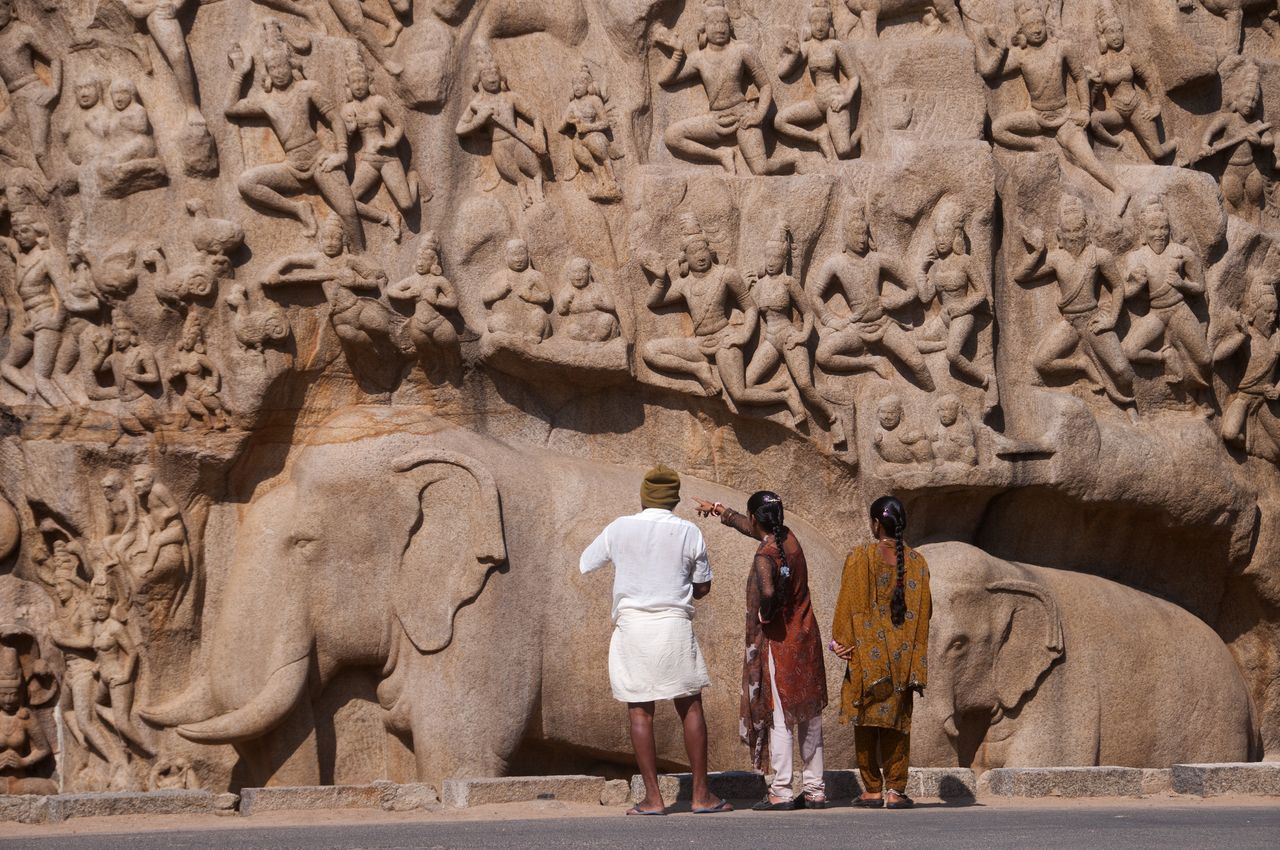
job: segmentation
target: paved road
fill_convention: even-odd
[[[1158,808],[1104,807],[1071,808],[1060,805],[1052,808],[920,808],[911,812],[857,811],[846,808],[825,811],[763,814],[748,812],[710,816],[671,816],[664,818],[579,818],[468,822],[431,821],[365,824],[358,822],[319,826],[266,827],[249,825],[203,830],[121,834],[30,836],[0,840],[2,850],[98,850],[103,847],[136,850],[448,850],[455,848],[623,848],[627,850],[651,850],[688,846],[821,850],[844,847],[967,850],[1065,850],[1194,848],[1198,850],[1275,850],[1280,847],[1280,807],[1162,806]]]

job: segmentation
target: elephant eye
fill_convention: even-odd
[[[966,647],[968,643],[967,637],[959,636],[952,640],[948,647],[948,652],[957,653],[963,651]]]
[[[290,536],[290,545],[294,548],[304,553],[316,542],[315,538],[307,534],[296,533]]]

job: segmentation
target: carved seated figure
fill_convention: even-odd
[[[29,770],[51,756],[52,749],[38,719],[27,704],[27,694],[22,667],[15,647],[0,645],[0,794],[55,794],[58,790],[56,783],[48,779],[28,776]]]
[[[595,278],[590,261],[584,258],[575,258],[566,266],[566,283],[557,294],[555,300],[555,313],[560,317],[556,325],[556,333],[575,341],[586,343],[603,343],[619,337],[620,326],[613,298]]]
[[[169,371],[169,380],[179,392],[179,400],[193,421],[198,421],[216,430],[224,430],[228,427],[226,406],[220,394],[222,379],[221,372],[207,354],[199,314],[193,311],[188,316],[173,364]]]
[[[107,136],[97,159],[96,168],[99,181],[99,189],[106,197],[119,198],[136,192],[159,187],[167,181],[167,172],[163,161],[159,156],[146,108],[139,102],[136,87],[130,79],[119,78],[112,81],[109,92],[110,105],[114,111],[110,114]]]
[[[445,312],[457,313],[459,304],[458,297],[452,283],[443,275],[441,244],[435,231],[429,231],[423,235],[415,261],[415,273],[387,287],[387,297],[394,301],[411,301],[415,310],[407,325],[408,337],[420,354],[456,352],[459,345],[458,333]]]
[[[878,455],[885,461],[892,464],[927,464],[932,466],[934,462],[934,452],[927,435],[914,428],[903,428],[904,409],[901,401],[896,395],[889,395],[882,399],[877,410],[877,415],[879,426],[873,438],[873,444]]]
[[[936,407],[939,423],[932,436],[933,455],[940,461],[959,463],[972,466],[978,463],[975,428],[963,412],[959,401],[954,395],[944,394],[937,402]]]
[[[131,320],[122,313],[117,313],[111,327],[111,347],[99,354],[100,360],[92,364],[94,373],[105,372],[111,375],[112,385],[103,395],[118,401],[122,427],[132,433],[154,427],[160,417],[158,401],[163,402],[165,391],[161,371],[151,346],[140,340],[136,327]]]
[[[181,508],[171,491],[163,484],[156,481],[153,468],[148,464],[141,464],[133,469],[131,484],[137,507],[136,532],[127,552],[128,577],[132,590],[132,604],[145,612],[147,626],[154,629],[163,625],[171,618],[183,600],[192,578],[192,563],[186,527]]]
[[[548,312],[552,299],[542,274],[532,267],[526,241],[513,238],[506,243],[505,258],[506,266],[491,277],[484,288],[482,299],[489,312],[487,323],[488,333],[513,338],[507,342],[523,346],[535,345],[550,336],[551,326]]]

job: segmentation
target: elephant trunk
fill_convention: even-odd
[[[243,706],[226,713],[198,722],[180,726],[176,729],[181,736],[195,742],[210,744],[233,743],[260,737],[280,723],[298,701],[306,684],[310,663],[309,653],[280,667],[269,676],[263,689]]]

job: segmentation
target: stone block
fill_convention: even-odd
[[[51,795],[47,798],[48,822],[60,822],[71,818],[134,815],[190,814],[211,813],[215,811],[215,795],[206,790],[169,789],[149,792],[112,792]]]
[[[431,810],[438,808],[440,800],[434,787],[426,784],[418,783],[408,783],[402,784],[386,781],[379,781],[372,784],[383,790],[382,809],[389,811]]]
[[[1140,796],[1143,791],[1144,770],[1139,768],[1099,766],[1093,767],[1004,768],[988,770],[977,781],[976,790],[979,794],[1008,797],[1101,797]]]
[[[1143,795],[1151,795],[1171,792],[1171,769],[1145,768],[1143,774],[1141,789]]]
[[[1209,796],[1230,794],[1280,796],[1280,762],[1253,763],[1177,764],[1171,768],[1171,787],[1176,793]]]
[[[953,802],[972,802],[977,796],[977,778],[970,768],[913,768],[909,770],[907,790],[908,795],[914,798],[936,798]]]
[[[745,771],[709,772],[708,781],[711,792],[721,798],[734,801],[759,800],[764,796],[767,787],[763,775]],[[688,773],[659,775],[659,787],[665,804],[669,806],[677,802],[686,802],[692,800],[692,775]],[[631,801],[635,803],[643,800],[645,794],[643,780],[638,774],[631,779]]]
[[[380,785],[339,785],[335,786],[308,786],[253,788],[242,789],[240,797],[240,815],[248,816],[268,811],[320,809],[381,809],[386,791]]]
[[[600,804],[607,806],[617,806],[627,804],[630,798],[630,784],[627,780],[616,779],[606,781],[600,797]]]
[[[44,823],[48,817],[48,797],[41,795],[0,795],[0,822],[37,823]]]
[[[606,782],[603,777],[580,775],[513,777],[469,779],[449,779],[444,782],[441,796],[445,805],[462,808],[491,804],[547,799],[563,801],[600,803]]]

